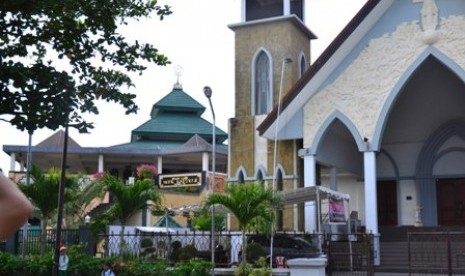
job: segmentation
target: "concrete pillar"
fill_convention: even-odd
[[[202,171],[208,172],[209,168],[209,156],[208,152],[203,152],[202,155]]]
[[[163,160],[162,156],[158,156],[157,160],[157,164],[158,174],[162,174]]]
[[[98,157],[98,172],[104,172],[104,157],[101,153]]]
[[[16,161],[15,162],[16,156],[16,154],[15,153],[11,153],[10,156],[10,171],[13,171],[14,173],[15,169],[15,165]]]
[[[378,225],[377,210],[377,187],[376,164],[376,153],[373,151],[364,152],[364,168],[365,190],[365,210],[366,232],[371,233],[375,235],[374,240],[374,264],[379,266],[380,262],[379,239]]]
[[[316,185],[316,163],[314,155],[306,155],[302,158],[304,158],[304,187],[311,187]],[[305,203],[305,232],[313,232],[317,230],[316,211],[316,205],[315,201],[309,201]]]
[[[337,173],[337,169],[335,167],[331,167],[329,173],[329,181],[330,189],[336,191],[338,190]]]
[[[320,257],[318,258],[300,258],[287,260],[287,264],[289,268],[290,272],[290,276],[326,276],[325,270],[327,263],[327,259],[324,257]]]

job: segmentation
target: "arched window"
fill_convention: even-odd
[[[300,59],[299,64],[300,68],[299,73],[299,77],[301,77],[304,73],[307,68],[306,67],[306,62],[305,57],[302,53]]]
[[[258,54],[255,59],[254,82],[254,115],[260,115],[268,113],[270,111],[272,98],[270,59],[266,52],[262,50]]]
[[[261,170],[260,169],[257,173],[256,181],[259,183],[263,183],[264,182],[264,178],[263,174]]]
[[[243,171],[240,171],[238,175],[238,183],[242,184],[245,183],[245,179]]]

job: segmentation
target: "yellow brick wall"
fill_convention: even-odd
[[[283,58],[290,58],[294,61],[286,66],[284,71],[282,97],[288,91],[297,80],[298,76],[300,54],[304,53],[308,66],[310,59],[310,44],[309,37],[290,20],[277,20],[277,21],[255,24],[247,24],[234,28],[235,34],[235,118],[230,119],[229,132],[229,142],[230,146],[229,161],[229,178],[235,178],[238,168],[245,167],[247,177],[254,176],[256,167],[255,160],[255,138],[256,130],[255,119],[252,115],[252,63],[255,55],[260,49],[264,49],[271,55],[273,75],[273,95],[274,106],[278,103],[281,82],[282,62]],[[302,146],[302,140],[296,141],[279,141],[278,146],[277,164],[281,164],[284,168],[286,176],[294,175],[293,179],[285,179],[283,183],[284,190],[293,189],[295,185],[304,186],[299,182],[302,177],[302,159],[297,156],[297,152]],[[294,230],[294,224],[295,214],[293,206],[286,206],[283,215],[284,230]],[[274,141],[268,141],[266,158],[268,173],[265,177],[272,178],[274,159]],[[238,230],[237,219],[231,218],[230,223],[231,230]],[[297,217],[303,216],[303,209],[297,211]]]

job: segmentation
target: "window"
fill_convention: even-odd
[[[304,73],[306,69],[306,64],[305,57],[302,53],[300,59],[299,63],[300,63],[299,77],[301,77]]]
[[[271,102],[272,98],[271,91],[271,73],[270,58],[265,51],[260,51],[255,60],[254,81],[254,115],[260,115],[265,114],[269,112],[271,108]]]
[[[242,171],[240,171],[238,177],[238,182],[242,184],[245,183],[245,179],[244,174]]]

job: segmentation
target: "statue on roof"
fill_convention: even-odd
[[[436,28],[438,24],[438,8],[436,4],[435,0],[413,0],[413,3],[423,3],[423,5],[420,12],[421,16],[421,20],[423,31],[434,31]]]

